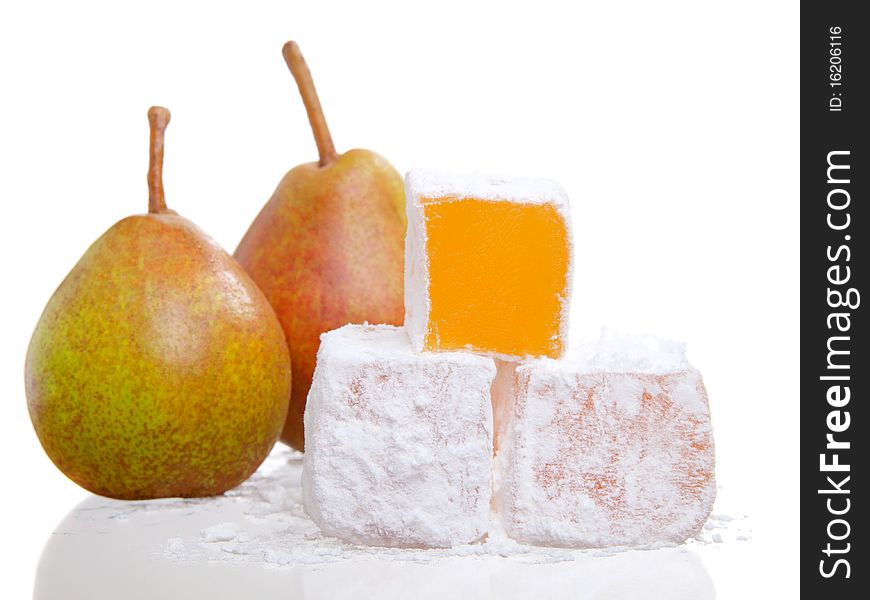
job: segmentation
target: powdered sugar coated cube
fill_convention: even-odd
[[[305,508],[324,533],[358,544],[406,547],[445,547],[482,540],[488,532],[491,493],[492,421],[490,387],[496,371],[492,359],[465,353],[416,354],[403,328],[389,326],[349,325],[322,335],[315,372],[304,416],[306,443],[303,465],[303,487]]]
[[[497,176],[480,173],[456,173],[416,168],[406,174],[406,189],[408,224],[405,246],[405,324],[415,350],[442,351],[466,350],[514,361],[538,357],[561,358],[567,345],[569,304],[572,286],[573,248],[568,195],[559,183],[545,179]]]
[[[607,332],[597,344],[583,346],[564,361],[542,360],[518,366],[509,396],[511,404],[496,460],[496,500],[506,532],[519,542],[570,547],[640,546],[659,543],[679,543],[698,533],[710,513],[715,496],[713,439],[706,393],[700,373],[687,363],[682,346],[649,338],[617,336]]]

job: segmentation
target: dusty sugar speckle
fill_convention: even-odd
[[[234,540],[239,536],[239,525],[235,523],[221,523],[207,528],[201,531],[201,538],[203,542],[207,543],[224,542]]]
[[[324,570],[328,565],[363,564],[369,562],[428,565],[452,570],[460,557],[509,559],[506,569],[542,567],[571,561],[575,564],[586,564],[590,558],[638,555],[627,548],[584,550],[529,546],[507,538],[496,519],[492,520],[490,534],[486,542],[434,550],[383,548],[352,545],[323,535],[318,528],[303,512],[301,487],[302,455],[280,445],[247,482],[221,496],[197,499],[166,499],[129,502],[93,496],[80,507],[74,510],[58,535],[83,538],[82,544],[91,544],[90,532],[113,532],[113,539],[127,539],[133,529],[140,532],[161,531],[158,535],[136,535],[137,544],[148,544],[138,551],[175,563],[222,564],[232,567],[255,566],[268,569],[292,569],[298,566]],[[681,553],[703,546],[719,545],[712,538],[713,533],[721,535],[722,544],[746,543],[751,537],[750,523],[743,512],[721,510],[732,506],[727,489],[720,488],[716,511],[709,521],[713,526],[683,545],[661,544],[642,548],[648,550],[672,548]],[[235,523],[239,528],[237,539],[207,543],[203,541],[203,531],[227,523]]]
[[[173,537],[168,540],[164,549],[164,555],[168,558],[181,560],[187,555],[183,538],[179,537]]]
[[[548,564],[594,557],[608,557],[623,553],[627,548],[576,550],[525,545],[508,538],[494,519],[489,537],[484,543],[462,545],[447,549],[404,549],[358,546],[325,536],[303,511],[301,486],[302,455],[283,446],[275,449],[258,471],[245,483],[221,496],[202,499],[167,499],[130,502],[102,499],[99,507],[83,510],[75,515],[78,520],[99,522],[105,519],[132,519],[140,523],[148,523],[156,519],[163,521],[168,517],[187,519],[196,524],[186,536],[172,535],[154,547],[154,552],[165,559],[175,562],[253,564],[268,568],[291,568],[297,566],[316,566],[358,559],[373,559],[421,564],[459,557],[503,557],[525,564]],[[730,517],[719,512],[710,519],[711,528],[678,548],[687,549],[701,545],[715,544],[712,535],[718,535],[724,544],[734,541],[747,542],[751,533],[745,517]],[[204,533],[228,523],[232,523],[239,527],[237,538],[227,541],[203,542]],[[650,550],[675,546],[670,543],[644,547]]]

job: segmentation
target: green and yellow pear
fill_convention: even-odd
[[[240,266],[196,225],[166,207],[162,183],[163,139],[170,112],[153,106],[148,113],[151,130],[148,214],[127,217],[110,228],[86,252],[51,297],[40,319],[28,348],[25,371],[28,406],[34,428],[49,458],[72,480],[94,493],[121,499],[206,496],[222,493],[243,481],[262,463],[280,434],[287,413],[291,374],[289,354],[280,324],[266,298]]]
[[[283,47],[283,56],[299,88],[317,144],[319,161],[296,166],[284,176],[274,193],[250,227],[234,254],[275,308],[290,347],[293,369],[293,384],[287,421],[280,439],[295,448],[304,450],[303,415],[315,365],[320,334],[348,323],[372,322],[401,325],[404,317],[403,298],[403,262],[406,219],[403,180],[397,171],[380,155],[360,148],[337,154],[309,71],[297,44],[291,41]]]

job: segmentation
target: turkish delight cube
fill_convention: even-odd
[[[490,387],[496,371],[492,358],[465,353],[415,353],[403,328],[390,326],[351,325],[323,334],[304,416],[306,447],[303,462],[303,494],[306,511],[325,534],[358,544],[403,547],[446,547],[483,540],[488,533],[491,496],[492,414]]]
[[[686,361],[683,345],[644,337],[627,337],[606,333],[598,343],[583,347],[560,362],[544,359],[518,366],[510,393],[510,405],[495,462],[496,502],[506,533],[518,541],[534,544],[571,547],[643,546],[660,543],[679,543],[698,533],[709,515],[715,497],[714,448],[707,396],[700,373]]]
[[[408,219],[405,268],[405,324],[416,351],[468,350],[511,360],[561,356],[567,343],[569,297],[571,292],[572,248],[568,199],[563,188],[557,182],[541,179],[507,178],[479,174],[459,174],[417,169],[406,175],[406,195]]]

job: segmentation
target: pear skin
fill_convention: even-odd
[[[108,230],[86,252],[49,300],[30,342],[25,367],[27,403],[36,433],[49,457],[70,479],[96,494],[124,499],[206,496],[222,493],[244,481],[262,462],[277,439],[285,421],[291,378],[290,360],[282,329],[267,299],[239,265],[197,226],[166,208],[161,179],[164,129],[170,117],[167,110],[156,106],[148,112],[152,127],[149,214],[126,217]]]
[[[287,42],[282,53],[300,89],[321,159],[295,167],[286,174],[243,238],[234,255],[271,302],[286,335],[292,359],[293,381],[288,416],[280,439],[298,450],[304,450],[303,413],[315,366],[320,334],[348,323],[372,322],[400,325],[404,319],[403,294],[404,240],[406,221],[403,178],[384,158],[369,150],[355,149],[340,155],[335,151],[308,68],[295,42]]]

